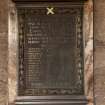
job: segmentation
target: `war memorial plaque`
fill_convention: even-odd
[[[63,95],[68,94],[66,95],[75,94],[82,94],[83,92],[83,47],[82,26],[82,8],[80,7],[59,7],[56,6],[52,7],[47,7],[25,8],[20,8],[18,9],[19,31],[19,77],[20,81],[19,86],[19,94],[22,95]],[[52,8],[51,12],[48,10]]]
[[[87,104],[87,100],[85,96],[84,79],[84,52],[83,17],[83,5],[86,0],[49,0],[14,0],[15,4],[16,4],[18,29],[18,60],[17,91],[17,96],[15,101],[15,105],[85,105]]]

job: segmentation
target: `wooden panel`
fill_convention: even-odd
[[[77,95],[79,96],[23,96],[25,97],[22,96],[17,98],[16,103],[15,101],[15,105],[87,105],[87,101],[85,97],[83,96]]]

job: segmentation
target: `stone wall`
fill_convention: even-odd
[[[7,62],[8,64],[7,59],[8,61],[8,1],[6,0],[0,0],[0,105],[6,105],[8,101],[8,90],[7,92],[8,88],[7,86],[8,80],[7,82],[8,75]]]
[[[96,105],[105,105],[105,0],[94,0],[94,41],[95,39],[94,44],[94,89],[95,97]]]

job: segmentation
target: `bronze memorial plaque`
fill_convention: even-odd
[[[39,7],[37,6],[33,8],[34,7],[24,8],[18,8],[18,17],[19,25],[18,23],[19,31],[19,95],[26,95],[31,96],[38,95],[64,95],[79,94],[83,94],[83,47],[82,26],[82,7],[77,6],[77,7],[71,6],[73,7],[53,6],[54,5],[47,7],[48,6]]]

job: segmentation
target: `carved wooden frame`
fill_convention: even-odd
[[[80,94],[76,96],[77,95],[68,94],[70,95],[66,94],[61,94],[64,96],[51,96],[51,93],[50,96],[19,96],[16,101],[16,105],[27,105],[25,104],[29,105],[34,104],[34,105],[37,104],[52,104],[50,105],[55,104],[72,105],[85,105],[87,102],[85,96],[84,98],[84,93],[81,94],[80,92]],[[83,46],[83,37],[81,35],[82,31],[81,33],[82,29],[82,22],[80,18],[80,16],[78,16],[77,19],[77,25],[76,23],[77,29],[76,28],[77,32],[77,47],[78,45],[77,50],[77,54],[75,55],[79,57],[79,60],[81,64],[82,69],[83,69],[83,65],[84,65],[83,59],[81,56],[81,51],[79,50],[82,50],[82,55],[83,57],[83,51],[84,53]],[[19,90],[24,89],[24,81],[21,81],[25,78],[22,78],[23,70],[22,63],[23,65],[23,60],[21,56],[19,56],[20,67],[20,71],[21,70],[19,75],[22,75],[19,78],[19,82],[20,84],[18,85],[21,85],[21,89]],[[20,55],[22,55],[23,47],[24,47],[22,43],[23,41],[23,36],[24,32],[23,31],[19,29],[20,30],[19,33],[19,39],[21,40],[19,44],[22,46],[20,47],[21,49]],[[25,7],[30,6],[28,7],[33,7],[36,5],[27,5],[27,2],[25,6],[25,4],[21,4],[20,1],[18,5],[17,3],[17,8]],[[81,82],[81,80],[83,80],[83,75],[80,75],[79,76],[80,81],[82,84],[83,82],[84,81]],[[23,28],[23,24],[22,23],[21,25],[22,21],[19,21],[19,25],[20,23],[19,27],[22,28]],[[78,73],[82,73],[83,74],[83,71],[80,69],[78,69]],[[75,7],[76,6],[81,6],[82,8],[83,4],[81,5],[71,5]],[[81,27],[81,32],[80,30]],[[67,6],[69,6],[68,4]],[[39,101],[40,99],[40,103]],[[24,14],[24,11],[23,12]],[[82,88],[83,90],[83,87]],[[58,91],[59,93],[59,90]],[[46,102],[47,101],[49,102]]]

